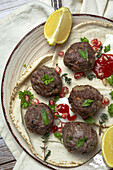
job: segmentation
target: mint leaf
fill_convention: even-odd
[[[42,109],[41,114],[42,119],[45,125],[48,125],[49,123],[49,121],[47,113],[44,109]]]
[[[110,44],[107,46],[105,46],[104,51],[105,53],[109,51],[110,51],[110,47],[111,49]]]
[[[111,95],[111,99],[113,99],[113,91],[110,93],[109,94]]]
[[[112,86],[113,86],[113,75],[111,75],[111,76],[106,78],[108,83]]]
[[[54,80],[54,77],[47,76],[47,74],[44,74],[43,78],[42,76],[42,81],[43,81],[45,85],[51,84]]]
[[[84,121],[90,124],[93,124],[95,122],[93,118],[94,117],[88,116],[88,118],[86,119],[84,119]]]
[[[85,142],[86,142],[88,138],[85,137],[81,139],[77,142],[77,147],[81,147],[84,143]]]
[[[80,38],[81,42],[88,42],[89,44],[89,40],[85,37],[84,38]]]
[[[111,103],[108,107],[108,111],[110,116],[113,117],[113,103]]]
[[[81,57],[87,60],[88,62],[88,55],[87,48],[85,46],[85,51],[84,51],[80,49],[78,51]]]
[[[85,107],[87,106],[90,106],[91,104],[94,100],[88,99],[86,99],[84,103],[81,105]]]

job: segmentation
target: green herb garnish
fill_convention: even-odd
[[[56,112],[56,108],[57,104],[53,105],[48,105],[50,109],[51,109],[53,113]]]
[[[22,108],[26,108],[30,106],[31,105],[31,101],[34,97],[34,95],[29,91],[25,91],[24,89],[24,92],[20,91],[19,91],[18,95],[19,93],[19,99],[21,99],[21,104]],[[26,97],[27,95],[29,98],[29,99],[27,102]]]
[[[99,58],[101,56],[102,52],[103,45],[102,47],[101,45],[99,50],[97,50],[96,55],[97,53],[96,58]]]
[[[91,104],[94,100],[88,99],[86,99],[84,103],[81,105],[85,107],[87,106],[90,106]]]
[[[77,142],[77,147],[81,147],[84,143],[85,142],[86,142],[88,138],[85,137],[81,139]]]
[[[51,84],[54,80],[54,77],[47,76],[47,74],[44,74],[43,78],[42,76],[42,81],[43,81],[45,85]]]
[[[93,117],[89,116],[88,117],[87,119],[84,119],[84,121],[90,124],[94,124],[95,121],[94,121]]]
[[[62,136],[63,135],[57,132],[55,133],[54,134],[55,138],[56,136],[61,142]]]
[[[111,117],[113,117],[113,103],[111,103],[108,107],[108,111]]]
[[[87,60],[88,62],[88,55],[87,48],[85,46],[85,51],[84,51],[80,49],[78,51],[81,57]]]
[[[62,118],[62,116],[58,115],[54,115],[57,117]]]
[[[45,157],[44,160],[45,163],[47,159],[50,155],[51,153],[51,152],[49,149],[48,152]]]
[[[110,44],[107,46],[105,46],[104,51],[105,53],[109,51],[110,51],[110,47],[111,49]]]
[[[23,64],[23,67],[26,67],[26,64]]]
[[[84,38],[80,38],[80,40],[81,42],[85,42],[89,43],[89,41],[85,36]]]
[[[92,73],[88,75],[87,74],[87,78],[90,80],[93,80],[93,78],[96,78],[96,75]]]
[[[113,73],[111,76],[106,78],[108,83],[112,86],[113,86]]]
[[[65,78],[65,82],[70,85],[71,84],[71,80],[73,79],[67,77],[67,75],[69,74],[66,73],[62,74],[61,78],[65,77],[63,78]]]
[[[56,103],[59,99],[58,95],[57,97],[54,97],[54,102]]]
[[[109,94],[111,95],[111,99],[113,99],[113,91],[110,93]]]
[[[69,140],[73,140],[73,137],[71,136],[69,136]]]
[[[44,109],[42,109],[41,114],[42,119],[45,125],[48,125],[49,123],[49,121],[47,113]]]
[[[107,119],[108,121],[108,115],[104,113],[102,113],[101,117],[100,115],[101,120],[99,120],[100,125],[102,125],[104,122],[105,124]]]

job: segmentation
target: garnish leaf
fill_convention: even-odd
[[[43,78],[42,76],[42,81],[43,81],[45,85],[51,84],[54,80],[54,77],[47,76],[47,74],[44,74]]]
[[[85,142],[86,142],[88,138],[85,137],[81,139],[77,142],[77,147],[81,147],[84,143]]]
[[[106,78],[108,83],[112,86],[113,86],[113,73],[111,76]]]
[[[108,46],[105,46],[104,51],[105,53],[109,51],[110,51],[111,45],[110,47],[110,43]]]
[[[78,51],[81,57],[87,60],[88,62],[88,55],[87,48],[85,46],[85,51],[84,51],[80,49]]]
[[[54,134],[55,138],[56,136],[61,142],[62,136],[63,135],[57,132],[55,132]]]
[[[71,136],[69,136],[69,140],[73,140],[73,137]]]
[[[49,149],[48,152],[45,157],[44,159],[44,163],[46,161],[49,156],[50,156],[51,152]]]
[[[99,120],[99,123],[102,125],[104,122],[105,124],[107,119],[108,121],[108,115],[104,113],[102,113],[101,117],[100,115],[101,120]]]
[[[90,106],[91,104],[94,100],[88,99],[86,99],[84,103],[81,105],[85,107],[87,106]]]
[[[56,112],[56,108],[57,104],[53,105],[48,105],[50,109],[51,109],[53,113]]]
[[[111,103],[108,107],[108,111],[111,117],[113,117],[113,103]]]
[[[101,56],[102,52],[103,45],[102,47],[101,45],[99,50],[97,50],[96,54],[96,58],[99,58]]]
[[[62,116],[58,115],[54,115],[57,117],[62,118]]]
[[[113,91],[110,93],[109,94],[111,95],[111,99],[113,99]]]
[[[21,99],[21,104],[22,108],[26,108],[30,106],[31,105],[31,101],[34,97],[34,95],[29,91],[25,91],[24,89],[24,92],[20,91],[18,92],[19,96],[19,99]],[[27,101],[25,99],[25,97],[26,95],[30,97],[28,98],[31,100]]]
[[[63,78],[65,78],[65,82],[70,85],[71,84],[71,80],[73,79],[69,78],[68,77],[67,75],[69,74],[65,73],[63,74],[62,74],[61,78],[65,77]]]
[[[44,109],[42,109],[41,114],[42,119],[45,125],[48,125],[49,123],[49,121],[47,113]]]
[[[93,118],[94,117],[88,116],[88,118],[86,119],[84,119],[84,121],[90,124],[93,124],[95,122]]]
[[[93,80],[93,78],[96,78],[96,75],[92,73],[88,75],[87,74],[87,78],[90,80]]]
[[[80,38],[81,42],[88,42],[89,44],[89,40],[85,37],[84,38]]]

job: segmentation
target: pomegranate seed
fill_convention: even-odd
[[[27,94],[25,94],[25,98],[24,96],[26,102],[29,102],[30,100],[30,96]]]
[[[74,74],[74,78],[77,79],[78,79],[85,74],[82,72],[78,72]]]
[[[98,48],[94,45],[93,47],[92,45],[92,49],[96,52]]]
[[[59,95],[60,99],[61,98],[65,97],[65,93],[61,91]]]
[[[62,88],[62,92],[65,94],[69,93],[69,88],[65,86]]]
[[[109,105],[109,99],[106,97],[105,96],[103,103],[101,104],[105,105]]]
[[[55,105],[55,103],[53,99],[50,99],[49,101],[49,105]]]
[[[92,46],[93,45],[97,45],[98,43],[98,39],[94,39],[92,40],[91,41]]]
[[[63,122],[61,122],[61,126],[62,128],[68,123]]]
[[[33,106],[34,105],[38,105],[39,104],[39,100],[37,98],[33,98],[32,101]]]
[[[62,51],[60,51],[58,55],[62,57],[64,56],[64,52]]]
[[[63,113],[62,116],[63,119],[66,119],[68,115],[67,113]]]
[[[54,133],[58,130],[58,127],[55,125],[53,125],[51,129],[51,132]]]
[[[58,132],[61,133],[62,133],[62,127],[58,127]]]
[[[56,112],[54,114],[54,119],[58,119],[59,118],[55,115],[60,115],[58,114],[60,113]]]
[[[102,47],[102,45],[101,41],[97,41],[99,42],[96,44],[97,49],[98,47],[99,49],[101,45]]]
[[[57,67],[56,65],[55,70],[59,75],[61,72],[61,68],[58,66]]]

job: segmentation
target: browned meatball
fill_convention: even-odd
[[[44,66],[40,68],[32,73],[31,77],[31,81],[33,89],[37,92],[36,93],[42,96],[47,97],[57,95],[59,94],[62,88],[62,81],[58,73],[57,74],[54,68],[50,68],[46,66]],[[51,80],[49,79],[53,79],[52,81],[48,81],[48,79]]]
[[[78,114],[84,118],[84,119],[88,117],[88,116],[92,116],[100,107],[101,105],[101,101],[103,97],[97,89],[89,85],[82,85],[78,86],[78,85],[74,87],[73,88],[70,94],[69,99],[69,103],[71,104],[72,110],[73,112]],[[84,102],[88,100],[88,99],[93,100],[89,105],[90,106],[82,106]]]
[[[63,127],[62,131],[63,143],[65,147],[66,147],[69,152],[79,152],[84,153],[89,152],[93,150],[94,150],[95,147],[97,143],[97,135],[96,131],[92,128],[90,124],[82,122],[70,122],[68,123]]]
[[[92,70],[94,68],[95,60],[95,52],[91,47],[89,43],[85,42],[79,42],[72,44],[68,49],[65,54],[64,59],[64,63],[66,67],[67,65],[67,67],[75,72],[86,72]],[[80,48],[83,51],[85,51],[85,47],[87,49],[88,55],[88,62],[85,58],[81,57],[78,51]]]
[[[34,105],[30,106],[26,112],[25,119],[26,125],[29,130],[34,133],[40,134],[42,135],[47,133],[51,131],[50,130],[53,124],[53,115],[51,110],[47,105],[43,103],[39,103],[38,105]],[[46,125],[43,121],[42,117],[41,115],[43,109],[46,113],[48,118],[48,124]]]

